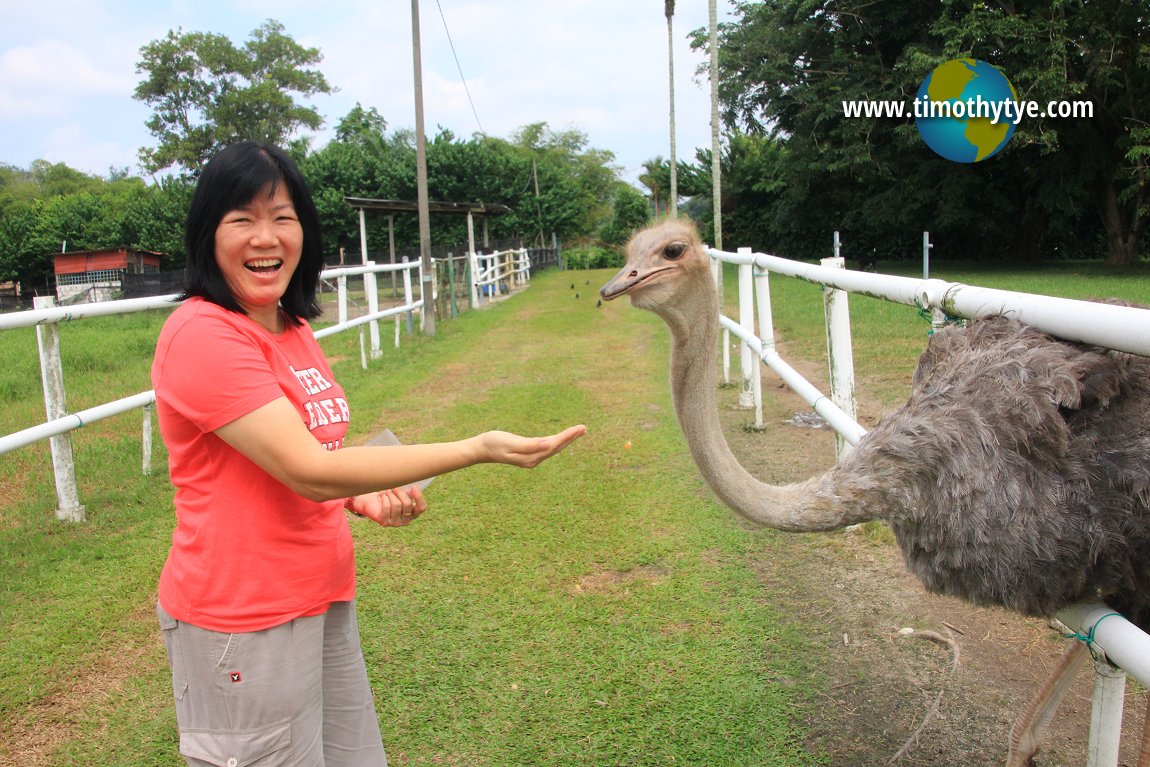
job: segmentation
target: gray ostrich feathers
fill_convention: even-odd
[[[725,504],[758,524],[793,531],[830,530],[869,520],[884,520],[891,526],[908,566],[929,590],[957,596],[981,605],[1001,605],[1028,615],[1049,616],[1073,601],[1100,597],[1146,628],[1150,614],[1150,359],[1061,341],[1003,316],[936,333],[918,364],[909,401],[884,417],[840,464],[806,482],[785,486],[763,484],[741,468],[721,435],[716,402],[717,300],[706,254],[692,225],[674,220],[639,233],[629,245],[627,265],[600,291],[606,300],[629,294],[634,305],[660,314],[673,332],[672,386],[678,419],[703,477]]]
[[[1150,630],[1150,359],[1063,341],[1003,316],[984,319],[936,333],[918,362],[910,398],[863,437],[842,463],[804,482],[781,486],[761,482],[741,467],[721,433],[717,401],[718,304],[707,255],[692,224],[672,220],[639,232],[628,245],[627,263],[599,292],[606,301],[628,294],[634,306],[656,312],[672,331],[671,384],[676,414],[695,462],[710,487],[725,504],[754,523],[786,531],[827,531],[875,519],[889,523],[910,571],[932,592],[953,595],[980,605],[998,605],[1032,616],[1051,616],[1075,601],[1101,599],[1145,630]],[[1013,726],[1007,767],[1028,766],[1086,651],[1075,642]],[[1138,766],[1150,767],[1150,720],[1148,716]]]

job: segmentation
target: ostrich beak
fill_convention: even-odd
[[[667,269],[667,267],[662,267],[643,269],[627,264],[602,287],[599,292],[602,298],[609,301],[626,294],[634,288],[655,275]]]

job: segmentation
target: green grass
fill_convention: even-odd
[[[427,493],[432,509],[412,527],[390,531],[356,521],[361,633],[392,765],[812,765],[824,760],[803,750],[802,710],[819,704],[819,652],[802,638],[803,616],[780,614],[770,586],[757,580],[750,563],[770,555],[771,537],[747,533],[703,488],[674,421],[667,388],[668,337],[659,319],[618,302],[596,308],[594,291],[610,271],[539,274],[528,291],[485,310],[440,323],[435,339],[404,336],[401,350],[391,348],[392,324],[383,324],[384,356],[361,370],[357,332],[323,341],[353,406],[352,443],[387,426],[407,442],[459,438],[491,427],[541,434],[584,421],[590,434],[532,473],[487,465],[437,479]],[[141,477],[137,412],[88,426],[74,434],[80,491],[88,522],[59,524],[46,442],[2,457],[0,471],[0,765],[172,765],[178,762],[167,666],[152,614],[156,582],[174,524],[162,446],[157,447],[157,475]],[[61,328],[70,408],[79,409],[148,389],[148,366],[163,312],[73,322]],[[885,404],[902,399],[929,326],[913,309],[851,297],[856,373],[869,394]],[[1114,278],[1089,266],[1017,273],[935,269],[942,279],[1079,297],[1109,295],[1150,302],[1141,274]],[[0,434],[26,427],[44,419],[33,333],[30,329],[0,334],[0,392],[9,404],[0,413]],[[817,367],[825,352],[818,288],[795,280],[771,279],[776,328],[788,354]],[[736,306],[731,277],[727,307]]]
[[[804,752],[795,721],[806,701],[801,687],[770,680],[806,678],[802,638],[774,608],[746,562],[761,546],[707,497],[686,454],[672,414],[666,384],[667,336],[657,319],[617,303],[595,309],[594,290],[607,273],[586,274],[578,302],[569,289],[572,273],[538,275],[529,290],[488,310],[440,324],[437,338],[406,337],[397,352],[386,323],[384,356],[361,371],[358,333],[344,334],[323,342],[353,403],[353,443],[388,425],[407,442],[457,438],[493,427],[540,434],[585,421],[591,432],[570,450],[531,473],[489,465],[439,478],[428,491],[432,510],[411,527],[394,531],[356,522],[361,632],[392,764],[513,765],[817,764],[820,759]],[[164,475],[139,476],[139,413],[88,426],[74,434],[80,491],[89,519],[83,524],[56,523],[47,445],[4,456],[0,474],[0,764],[167,765],[178,763],[167,669],[152,610],[156,581],[171,531],[170,489]],[[151,348],[163,315],[79,321],[60,328],[72,409],[146,390]],[[19,401],[0,417],[5,434],[43,420],[33,333],[14,331],[3,336],[6,367],[0,382]]]

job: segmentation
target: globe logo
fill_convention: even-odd
[[[969,163],[979,162],[995,155],[1009,142],[1016,129],[1017,94],[1009,80],[999,69],[981,60],[965,58],[945,62],[928,74],[917,91],[915,107],[916,127],[924,142],[938,155],[954,162]]]

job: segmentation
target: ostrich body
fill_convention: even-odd
[[[804,482],[780,486],[760,482],[743,468],[728,447],[718,419],[716,370],[718,301],[707,256],[692,225],[674,220],[642,231],[629,243],[627,265],[599,291],[605,300],[628,294],[634,306],[656,312],[672,332],[671,380],[674,408],[696,465],[722,502],[754,523],[785,531],[828,531],[871,520],[889,523],[909,569],[930,591],[956,596],[980,605],[1000,605],[1028,615],[1048,617],[1077,600],[1102,599],[1146,630],[1150,617],[1150,359],[1061,341],[1003,316],[936,333],[918,364],[909,401],[882,419],[837,466]],[[1010,765],[1026,765],[1084,653],[1078,643],[1014,728]]]

